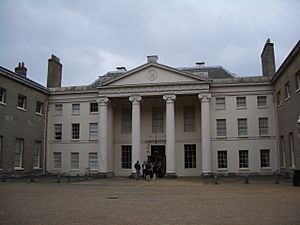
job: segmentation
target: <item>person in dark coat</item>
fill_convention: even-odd
[[[139,180],[140,178],[140,174],[141,166],[139,162],[140,161],[137,161],[134,166],[134,167],[136,171],[136,180]]]

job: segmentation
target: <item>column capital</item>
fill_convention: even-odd
[[[129,99],[130,102],[131,100],[132,104],[139,104],[142,99],[142,97],[140,96],[130,96]]]
[[[101,98],[97,99],[98,104],[103,105],[107,105],[107,104],[109,101],[110,100],[106,97],[99,97]]]
[[[164,95],[163,98],[167,103],[173,103],[176,99],[176,95],[172,94],[168,94],[170,95]]]
[[[211,97],[211,94],[209,93],[200,93],[199,95],[198,93],[198,98],[203,101],[209,101]]]

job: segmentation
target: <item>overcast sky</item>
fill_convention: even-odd
[[[47,65],[49,57],[54,54],[60,58],[63,65],[63,86],[91,84],[98,76],[113,70],[118,66],[125,66],[128,70],[145,63],[147,55],[155,54],[159,56],[159,62],[173,67],[194,66],[196,61],[204,61],[207,66],[220,65],[240,76],[261,75],[260,54],[266,39],[270,37],[275,46],[276,63],[277,69],[300,38],[300,0],[253,0],[249,1],[233,0],[209,0],[205,1],[193,0],[86,0],[45,1],[31,0],[0,0],[0,65],[13,71],[18,62],[24,62],[28,70],[28,77],[46,86]]]

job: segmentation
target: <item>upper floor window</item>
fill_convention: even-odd
[[[195,132],[195,106],[184,106],[184,132]]]
[[[267,106],[267,96],[257,96],[257,102],[258,108],[265,107]]]
[[[54,135],[54,139],[57,140],[61,140],[62,138],[62,124],[54,124],[54,130],[55,128]]]
[[[6,90],[2,88],[0,88],[0,103],[5,103],[6,101]]]
[[[247,136],[248,134],[247,123],[247,119],[245,118],[242,118],[238,119],[238,136]]]
[[[259,135],[268,135],[268,118],[266,117],[262,117],[264,118],[259,118]]]
[[[281,105],[281,93],[279,90],[276,94],[276,104],[277,106]]]
[[[288,99],[290,96],[290,88],[289,83],[288,81],[285,85],[285,99]]]
[[[121,119],[121,133],[124,134],[130,134],[132,129],[132,115],[131,108],[122,108]]]
[[[226,136],[226,119],[218,119],[216,120],[217,124],[217,136],[223,137]]]
[[[26,109],[26,97],[22,95],[18,95],[18,108],[25,109]]]
[[[90,103],[90,113],[98,113],[98,103],[97,102],[94,102]]]
[[[236,97],[236,100],[237,108],[246,108],[246,97]]]
[[[98,140],[98,124],[96,123],[90,123],[89,126],[89,136],[90,140]]]
[[[80,104],[72,104],[72,114],[80,114]]]
[[[296,91],[299,90],[300,90],[300,71],[298,71],[295,75],[295,79]]]
[[[38,101],[36,103],[36,113],[41,114],[41,115],[44,114],[44,110],[43,103]]]
[[[78,123],[74,124],[72,124],[72,139],[79,139],[80,137],[80,124]]]
[[[163,133],[164,131],[164,126],[163,107],[153,107],[152,110],[152,133]]]
[[[216,98],[216,109],[226,109],[226,107],[225,98],[223,97],[221,98]]]
[[[55,104],[55,115],[62,115],[63,111],[63,105],[61,104]]]

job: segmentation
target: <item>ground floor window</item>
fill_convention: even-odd
[[[94,171],[98,169],[98,157],[97,153],[89,153],[89,166],[90,170]]]
[[[185,168],[196,168],[196,145],[194,144],[187,144],[189,145],[184,145],[184,164]]]
[[[54,156],[53,154],[54,158],[54,168],[57,169],[61,169],[61,153],[59,152],[54,152]]]
[[[267,168],[270,167],[270,150],[268,149],[263,149],[261,150],[260,151],[260,163],[262,168],[267,167]]]
[[[71,169],[74,170],[78,170],[79,168],[79,153],[75,152],[77,153],[72,152],[71,155]]]
[[[16,145],[14,157],[14,167],[17,168],[22,168],[23,164],[24,145],[24,139],[21,139],[17,138],[16,141]]]
[[[36,141],[35,143],[34,152],[33,163],[34,168],[39,168],[42,166],[40,165],[41,159],[42,143],[41,141]]]
[[[283,168],[285,167],[285,153],[284,140],[284,136],[281,136],[280,139],[280,167]]]
[[[123,145],[121,148],[121,167],[124,169],[131,169],[132,167],[132,149],[131,145]]]
[[[239,168],[248,168],[249,166],[248,150],[239,150]]]
[[[219,151],[217,152],[218,162],[218,168],[221,169],[227,169],[227,151]]]
[[[293,168],[295,167],[295,162],[294,157],[295,159],[294,146],[293,133],[291,133],[293,132],[289,133],[289,146],[290,162],[290,167]]]

